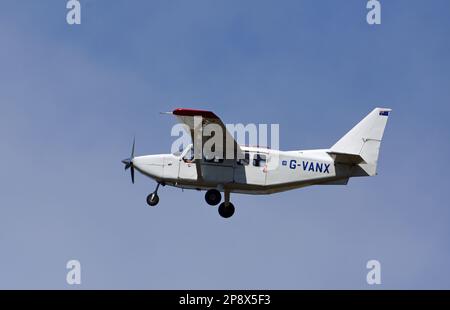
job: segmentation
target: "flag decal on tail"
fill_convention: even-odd
[[[388,116],[389,115],[389,111],[380,111],[379,114],[381,116]]]

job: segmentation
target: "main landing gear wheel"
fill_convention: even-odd
[[[230,202],[226,203],[225,202],[221,203],[218,209],[219,214],[224,218],[229,218],[234,214],[235,210],[235,209],[234,205]]]
[[[159,201],[159,195],[158,197],[157,193],[152,193],[147,196],[147,201],[148,205],[152,206],[152,207],[157,205]]]
[[[222,196],[221,198],[221,194],[218,190],[214,189],[211,189],[207,191],[205,195],[205,200],[209,205],[214,206],[220,203]]]

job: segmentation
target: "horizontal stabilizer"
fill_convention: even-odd
[[[328,152],[329,155],[333,157],[335,163],[350,164],[357,164],[364,163],[364,161],[360,154],[355,154],[344,153],[332,152]]]

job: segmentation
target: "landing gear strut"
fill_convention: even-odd
[[[162,184],[158,183],[156,188],[155,191],[147,196],[147,201],[148,205],[152,206],[152,207],[157,205],[159,201],[159,197],[157,193],[160,185]]]
[[[214,206],[220,203],[222,196],[221,198],[221,194],[218,190],[214,189],[211,189],[207,191],[205,195],[205,200],[209,205]]]
[[[218,211],[221,217],[222,216],[224,218],[229,218],[234,214],[235,210],[234,206],[230,201],[230,193],[229,191],[225,191],[225,201],[219,205]]]

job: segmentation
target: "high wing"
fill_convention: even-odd
[[[207,152],[211,146],[210,144],[205,147],[205,143],[212,137],[222,141],[221,143],[214,144],[213,150],[215,154],[220,154],[216,157],[219,159],[237,159],[244,158],[243,153],[239,145],[234,138],[228,131],[225,125],[217,115],[210,111],[180,108],[174,109],[172,114],[176,116],[179,121],[188,127],[191,135],[192,142],[194,146],[194,154],[197,159],[202,158],[210,159]],[[216,137],[217,133],[215,129],[221,129],[222,137]],[[205,127],[211,124],[216,126]],[[204,150],[203,154],[198,150]]]

